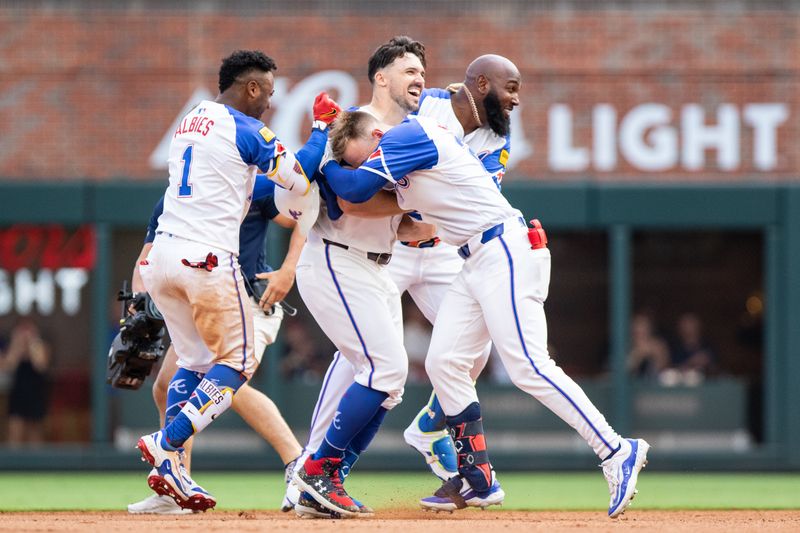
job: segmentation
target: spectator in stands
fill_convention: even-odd
[[[36,322],[28,318],[22,318],[12,330],[7,349],[0,359],[0,369],[12,375],[11,387],[8,403],[8,442],[13,447],[42,443],[44,439],[43,423],[47,412],[49,389],[50,346],[41,338]]]
[[[633,375],[639,377],[655,378],[670,365],[670,357],[668,346],[665,340],[656,333],[652,319],[648,314],[641,312],[634,315],[632,319],[630,332],[631,338],[627,364],[629,372]]]
[[[701,320],[695,313],[687,312],[680,316],[676,325],[676,338],[670,353],[670,372],[665,373],[666,384],[672,384],[674,373],[678,376],[678,383],[693,385],[697,384],[705,377],[716,372],[716,354],[703,334]]]

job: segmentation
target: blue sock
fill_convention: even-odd
[[[340,402],[335,415],[320,446],[313,456],[314,461],[323,457],[332,457],[341,458],[353,438],[360,433],[363,428],[373,420],[384,400],[388,397],[387,393],[369,388],[354,382],[348,389]]]
[[[349,474],[353,466],[363,452],[371,442],[379,429],[388,411],[387,409],[380,407],[375,415],[359,433],[352,439],[345,452],[340,469],[342,474],[342,478],[346,478]]]
[[[437,396],[433,393],[426,407],[427,413],[419,418],[419,429],[424,432],[433,432],[445,429],[447,425],[446,417],[439,403]]]
[[[165,415],[165,426],[170,424],[181,410],[192,393],[203,378],[203,374],[185,369],[186,368],[179,368],[170,382],[167,393],[167,405]]]
[[[179,447],[189,438],[203,429],[212,421],[230,407],[233,395],[247,380],[241,373],[226,365],[216,364],[211,369],[198,384],[181,410],[164,430],[166,439],[172,446]]]

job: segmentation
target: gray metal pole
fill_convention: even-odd
[[[631,271],[631,229],[624,225],[615,225],[610,228],[609,238],[610,242],[609,266],[610,286],[609,304],[610,308],[610,367],[612,375],[613,395],[613,417],[612,424],[619,433],[624,435],[630,433],[631,429],[632,402],[631,386],[626,366],[627,356],[629,349],[632,286]]]

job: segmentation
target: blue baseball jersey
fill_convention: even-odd
[[[266,263],[266,238],[268,223],[279,214],[272,193],[272,188],[268,187],[269,194],[256,195],[251,204],[240,226],[239,239],[239,255],[238,260],[243,273],[246,279],[253,279],[256,273],[272,271],[272,267]],[[158,228],[158,221],[163,211],[163,196],[156,204],[149,222],[144,243],[153,242]],[[250,294],[250,286],[246,284],[247,290]]]

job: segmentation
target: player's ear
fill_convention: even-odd
[[[476,84],[479,91],[482,95],[488,94],[490,87],[490,83],[488,79],[485,75],[482,74],[477,77]]]
[[[256,80],[252,79],[245,84],[245,89],[249,97],[255,97],[261,88],[259,84]]]
[[[376,128],[372,130],[371,134],[374,138],[381,139],[384,134],[384,132],[378,128]]]

